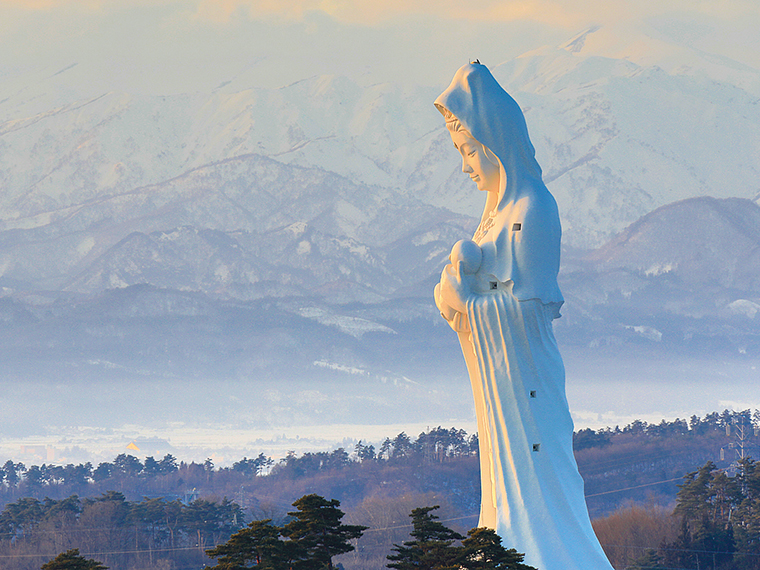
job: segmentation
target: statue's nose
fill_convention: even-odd
[[[462,165],[462,172],[468,174],[474,171],[472,168],[466,160],[463,160]]]

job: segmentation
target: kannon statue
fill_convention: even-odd
[[[471,382],[475,403],[480,446],[481,506],[479,525],[496,530],[505,546],[526,553],[525,562],[542,570],[612,570],[592,528],[584,497],[584,485],[572,453],[573,424],[566,399],[564,367],[553,332],[553,320],[559,317],[563,298],[557,283],[559,267],[561,230],[557,204],[543,182],[522,110],[483,64],[476,62],[460,67],[450,85],[434,102],[444,117],[453,142],[462,159],[462,169],[485,195],[485,207],[473,239],[458,241],[435,289],[435,301],[442,315],[457,333]]]

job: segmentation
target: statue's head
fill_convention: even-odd
[[[498,192],[500,188],[501,169],[499,160],[493,152],[474,138],[471,134],[454,115],[447,111],[444,115],[446,119],[446,124],[455,147],[459,152],[462,158],[462,171],[470,176],[479,190]]]
[[[530,140],[522,111],[512,97],[501,87],[487,68],[477,61],[459,68],[448,88],[436,99],[435,105],[445,118],[453,138],[463,132],[471,139],[479,143],[486,157],[495,156],[503,171],[500,179],[499,198],[512,198],[525,186],[528,179],[541,181],[541,171],[535,159],[535,153]]]

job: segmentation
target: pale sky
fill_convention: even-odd
[[[236,79],[251,87],[277,87],[318,74],[344,74],[363,84],[391,81],[439,86],[446,84],[456,68],[474,58],[493,66],[543,45],[558,45],[592,25],[604,26],[619,45],[605,47],[614,55],[640,31],[665,30],[674,41],[760,69],[760,3],[756,0],[482,0],[477,3],[447,0],[386,0],[382,2],[348,0],[0,0],[0,82],[35,69],[41,76],[77,64],[96,90],[137,90],[161,94],[214,89],[219,83]]]

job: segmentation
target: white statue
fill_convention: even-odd
[[[486,195],[486,206],[472,241],[462,240],[455,245],[435,291],[436,305],[458,335],[473,389],[479,433],[482,496],[479,526],[495,529],[505,545],[526,554],[525,562],[542,570],[612,570],[593,531],[584,498],[583,483],[572,452],[573,425],[566,400],[564,367],[553,333],[553,319],[558,318],[563,299],[557,283],[559,265],[561,230],[556,202],[543,183],[522,111],[482,64],[475,62],[459,69],[450,85],[434,103],[444,116],[453,141],[462,158],[463,170]]]

